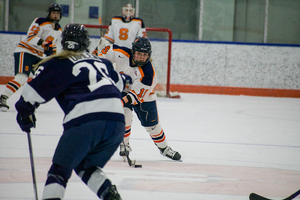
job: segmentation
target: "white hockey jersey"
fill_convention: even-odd
[[[130,76],[132,79],[132,84],[128,93],[131,97],[133,106],[139,103],[154,101],[157,98],[154,89],[157,83],[157,79],[155,71],[150,61],[143,66],[134,66],[132,62],[132,54],[131,49],[112,44],[103,48],[99,55],[101,57],[105,58],[109,60],[113,63],[115,63],[115,70],[120,73],[123,73]]]
[[[22,39],[15,50],[15,52],[26,52],[39,57],[41,58],[46,57],[44,54],[44,49],[41,45],[37,45],[38,42],[41,38],[45,41],[52,41],[52,43],[54,54],[56,53],[56,46],[61,36],[62,32],[62,30],[59,24],[56,25],[58,25],[57,30],[53,30],[52,24],[48,18],[36,18],[32,23],[28,30],[27,35],[26,37]]]
[[[128,22],[124,21],[122,16],[116,16],[114,17],[113,17],[106,33],[104,36],[104,38],[110,41],[110,42],[119,46],[124,46],[128,48],[132,48],[132,43],[135,39],[137,36],[146,37],[147,37],[146,32],[145,26],[142,19],[138,18],[132,18],[132,20]]]

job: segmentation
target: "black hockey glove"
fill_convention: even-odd
[[[54,50],[52,43],[52,41],[50,42],[42,47],[44,47],[44,53],[47,57],[53,54],[53,48]]]
[[[32,128],[35,128],[36,126],[36,118],[34,114],[31,115],[27,117],[22,117],[20,113],[18,113],[17,116],[17,121],[21,129],[25,132],[30,132],[31,127]]]
[[[21,96],[19,100],[15,105],[16,109],[18,112],[17,117],[17,121],[21,129],[26,132],[30,132],[31,127],[32,128],[35,128],[36,122],[36,118],[34,114],[35,110],[39,105],[38,103],[35,103],[35,105],[30,104],[32,103],[26,102],[25,103],[23,96]]]

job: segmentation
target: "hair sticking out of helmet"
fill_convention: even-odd
[[[134,17],[135,12],[135,8],[130,4],[128,4],[122,8],[122,15],[126,22],[127,21],[131,21],[132,17]]]
[[[138,36],[136,38],[132,44],[132,48],[133,60],[138,66],[142,66],[146,64],[150,60],[152,51],[151,49],[151,45],[149,39],[145,37]],[[148,53],[148,58],[144,61],[140,61],[136,60],[135,55],[136,52]]]
[[[56,3],[52,3],[49,7],[47,11],[48,13],[47,18],[51,21],[55,23],[58,23],[62,17],[62,9],[60,5]],[[59,20],[55,20],[51,19],[50,15],[52,14],[50,13],[54,11],[56,11],[60,13],[60,18]]]
[[[62,39],[61,43],[64,50],[77,51],[89,51],[88,48],[90,44],[90,38],[89,34],[84,25],[78,24],[69,24],[67,25],[66,25],[64,30],[62,34]]]

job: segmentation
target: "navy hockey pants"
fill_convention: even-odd
[[[76,168],[79,164],[85,168],[95,166],[103,168],[117,149],[119,145],[123,139],[125,131],[125,127],[124,122],[117,121],[95,120],[96,121],[91,121],[78,125],[65,130],[59,142],[54,155],[53,159],[53,163],[63,167],[63,168],[71,170]]]

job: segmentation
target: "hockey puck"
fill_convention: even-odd
[[[142,165],[135,165],[135,168],[142,168]]]

